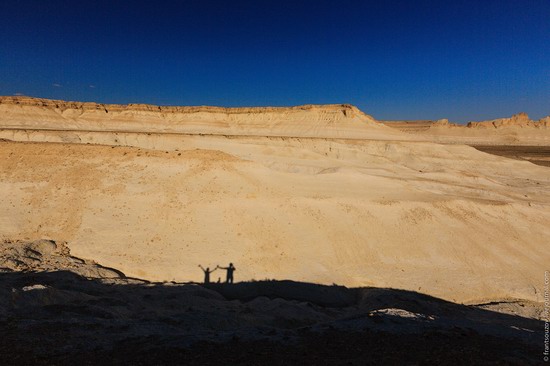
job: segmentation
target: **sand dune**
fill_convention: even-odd
[[[376,286],[402,288],[461,302],[514,298],[542,301],[542,277],[550,259],[547,247],[550,234],[550,169],[483,153],[467,146],[406,141],[406,134],[377,124],[358,112],[344,115],[340,106],[272,110],[269,124],[267,117],[249,112],[237,123],[246,125],[246,136],[207,134],[211,126],[225,131],[236,128],[233,122],[201,121],[200,133],[190,133],[182,121],[173,123],[185,133],[148,132],[151,125],[164,131],[172,128],[167,119],[147,124],[147,116],[131,121],[144,131],[120,132],[90,130],[93,120],[76,118],[74,126],[62,119],[48,120],[32,113],[45,109],[44,115],[60,115],[48,107],[31,109],[2,102],[1,107],[16,112],[0,115],[3,138],[26,142],[0,141],[0,224],[4,240],[50,238],[66,242],[75,256],[94,260],[132,276],[154,280],[201,280],[197,264],[210,265],[235,263],[237,280],[273,278],[352,286]],[[359,129],[364,139],[343,139],[339,124]],[[336,110],[340,118],[321,128],[319,117],[324,110]],[[297,137],[275,137],[273,131],[292,131]],[[105,125],[119,126],[118,119],[104,120]],[[83,120],[88,126],[86,131],[78,131]],[[41,130],[49,126],[56,130]]]

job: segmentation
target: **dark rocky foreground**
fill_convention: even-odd
[[[272,281],[241,283],[232,285],[214,284],[207,287],[193,284],[155,283],[126,278],[106,279],[91,279],[66,271],[38,272],[9,272],[0,273],[0,351],[3,365],[127,365],[175,364],[182,365],[355,365],[406,364],[535,364],[542,360],[543,323],[537,319],[492,311],[476,306],[459,305],[418,293],[394,289],[362,288],[350,289],[339,286],[326,286],[288,281]],[[519,302],[504,304],[526,314],[536,314],[530,304]],[[486,305],[498,308],[499,304]]]
[[[285,281],[269,281],[206,285],[173,283],[155,283],[127,277],[121,272],[84,259],[73,257],[64,243],[47,240],[32,241],[3,241],[0,250],[0,365],[206,365],[340,365],[423,364],[535,364],[541,360],[543,338],[542,305],[518,300],[473,306],[460,305],[415,292],[380,288],[351,288]]]
[[[46,356],[36,354],[30,345],[15,344],[11,339],[1,341],[0,351],[5,365],[186,365],[383,365],[514,365],[539,364],[540,348],[516,342],[503,342],[502,338],[480,335],[476,333],[458,329],[453,331],[431,331],[418,335],[398,334],[365,330],[348,332],[330,330],[321,334],[313,333],[303,333],[298,341],[291,342],[266,340],[246,341],[235,339],[224,343],[200,342],[190,347],[163,346],[163,340],[149,337],[142,339],[134,339],[114,344],[112,349],[108,350],[103,349]]]

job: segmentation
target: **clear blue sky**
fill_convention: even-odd
[[[537,118],[550,114],[550,0],[475,0],[469,1],[417,0],[357,1],[289,0],[223,0],[149,1],[95,0],[83,1],[35,0],[0,0],[0,95],[20,94],[49,98],[110,103],[147,103],[165,105],[275,106],[332,103],[351,103],[379,119],[433,119],[446,117],[457,122],[501,117],[524,111]]]

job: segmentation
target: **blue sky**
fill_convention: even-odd
[[[21,94],[46,98],[113,103],[145,103],[165,105],[276,106],[333,103],[351,103],[379,119],[429,119],[446,118],[458,122],[496,118],[523,111],[535,119],[550,114],[550,0],[523,0],[443,1],[413,0],[364,1],[338,0],[277,1],[263,0],[111,1],[1,0],[0,8],[0,95]]]

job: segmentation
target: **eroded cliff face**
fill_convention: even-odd
[[[72,102],[24,97],[0,97],[0,127],[14,129],[72,130],[89,131],[148,132],[192,134],[312,137],[331,138],[376,138],[395,139],[403,134],[387,128],[353,106],[345,104],[331,105],[307,105],[292,107],[229,108],[202,106],[193,107],[159,106],[140,104],[124,105]]]
[[[466,127],[469,128],[495,128],[518,127],[526,127],[541,128],[545,128],[549,126],[550,116],[543,118],[538,121],[531,120],[527,114],[527,113],[522,112],[517,114],[516,114],[509,118],[502,118],[493,120],[477,122],[469,122]]]
[[[465,125],[449,122],[449,119],[410,121],[381,121],[386,125],[408,132],[425,131],[432,128],[456,128],[460,129],[493,128],[520,127],[531,127],[538,128],[550,126],[550,116],[544,117],[537,121],[530,119],[527,113],[521,112],[509,118],[502,118],[491,120],[475,122],[473,121],[469,122]]]
[[[145,104],[107,104],[91,102],[78,102],[29,97],[25,96],[0,96],[0,104],[14,105],[34,107],[42,107],[48,109],[56,109],[62,111],[70,109],[77,109],[83,111],[98,110],[106,112],[137,111],[159,112],[170,113],[189,113],[204,112],[234,114],[254,114],[270,112],[277,112],[282,113],[294,110],[314,110],[339,111],[346,116],[350,116],[354,114],[361,115],[371,119],[373,118],[365,114],[353,105],[347,104],[309,105],[305,105],[289,107],[239,107],[231,108],[211,106],[161,106]]]
[[[542,118],[538,121],[531,120],[526,113],[520,113],[508,118],[502,118],[488,121],[470,122],[466,125],[451,123],[447,119],[415,121],[383,121],[384,125],[411,135],[420,140],[448,144],[489,145],[511,145],[544,146],[550,146],[550,116]]]

